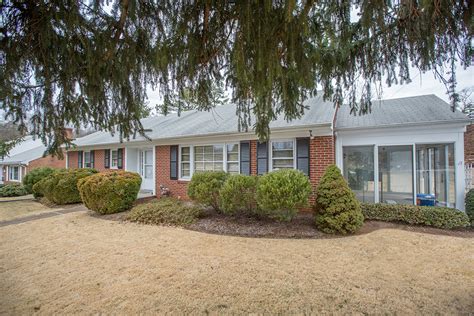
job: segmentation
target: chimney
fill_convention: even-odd
[[[74,138],[73,129],[71,128],[65,128],[64,131],[66,138],[70,139],[71,140],[75,139]]]

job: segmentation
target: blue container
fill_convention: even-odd
[[[422,206],[435,206],[436,202],[436,199],[434,194],[417,194],[417,205]]]

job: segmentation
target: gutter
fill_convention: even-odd
[[[347,127],[337,128],[334,130],[339,131],[345,131],[375,129],[383,128],[400,127],[421,126],[437,124],[441,124],[445,125],[452,124],[459,124],[464,123],[465,126],[469,125],[470,121],[471,120],[460,119],[459,120],[447,121],[446,120],[432,121],[418,122],[402,123],[388,124],[372,126],[367,126]]]

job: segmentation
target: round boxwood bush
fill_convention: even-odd
[[[344,234],[356,232],[362,226],[364,218],[361,209],[360,204],[355,195],[346,182],[337,166],[331,165],[326,170],[318,186],[316,193],[316,202],[314,207],[315,213],[315,218],[316,226],[322,231],[328,233],[335,233]]]
[[[22,183],[29,194],[34,193],[33,190],[33,186],[38,182],[44,178],[55,172],[55,169],[48,167],[41,167],[32,170],[27,173],[23,179]],[[43,195],[35,195],[35,198],[41,197]]]
[[[221,202],[220,207],[223,213],[231,215],[237,213],[250,214],[255,214],[257,205],[256,198],[257,178],[256,176],[252,176],[236,174],[229,176],[220,190],[220,196]]]
[[[272,218],[282,221],[290,221],[297,213],[298,209],[307,206],[309,197],[311,193],[311,185],[309,179],[300,170],[284,169],[270,172],[264,175],[259,179],[257,187],[257,199],[260,212]]]
[[[95,174],[85,178],[78,180],[78,188],[84,205],[89,209],[101,214],[110,214],[124,211],[131,208],[138,194],[142,180],[138,173],[123,171],[114,171]]]
[[[210,206],[216,210],[219,210],[219,191],[223,185],[227,178],[228,174],[222,171],[206,171],[204,172],[195,172],[188,186],[188,195],[191,199],[196,201],[206,206]]]
[[[96,169],[86,168],[82,168],[80,169],[62,169],[50,175],[34,185],[33,190],[38,192],[41,191],[45,198],[54,203],[60,205],[64,204],[81,203],[81,197],[77,186],[78,180],[97,173]]]
[[[474,189],[470,189],[466,195],[465,200],[465,210],[471,222],[471,226],[472,224],[474,227]]]
[[[26,189],[23,184],[17,183],[12,183],[10,184],[6,184],[0,188],[0,197],[10,197],[23,196],[28,194],[28,193]]]

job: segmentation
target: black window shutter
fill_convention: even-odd
[[[106,149],[104,152],[104,167],[108,169],[109,167],[110,169],[110,156],[111,152],[110,149]]]
[[[246,175],[250,175],[251,173],[251,162],[250,145],[250,141],[243,141],[241,142],[240,143],[240,173]]]
[[[178,154],[179,148],[177,145],[173,145],[171,146],[170,147],[170,179],[173,180],[177,180],[178,178]]]
[[[78,168],[82,168],[83,166],[83,151],[78,151]]]
[[[90,164],[91,168],[94,168],[95,164],[94,151],[95,150],[91,150],[90,153]]]
[[[117,151],[117,168],[119,169],[123,169],[123,149],[121,148],[120,147]]]
[[[306,175],[309,176],[310,172],[310,165],[309,167],[310,161],[310,143],[309,138],[299,138],[296,140],[297,154],[297,169],[301,171]]]
[[[260,175],[264,174],[264,173],[268,172],[268,146],[267,142],[257,142],[257,174]]]

